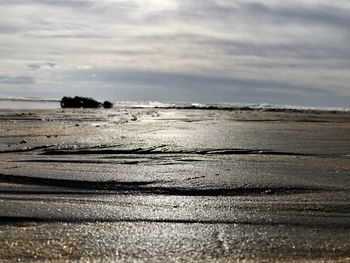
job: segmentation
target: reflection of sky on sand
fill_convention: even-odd
[[[0,253],[5,252],[10,257],[18,257],[18,250],[25,259],[34,257],[39,258],[43,255],[51,255],[52,260],[61,260],[59,259],[90,261],[95,257],[103,261],[134,261],[171,262],[222,261],[226,263],[227,259],[234,261],[292,261],[296,259],[305,258],[309,261],[316,261],[312,251],[323,251],[316,260],[321,258],[336,262],[346,256],[347,231],[334,228],[321,228],[317,227],[309,228],[302,226],[292,226],[280,225],[276,226],[247,224],[190,224],[185,222],[173,224],[169,222],[98,222],[93,224],[89,223],[84,224],[68,223],[45,223],[39,224],[33,223],[24,227],[15,226],[3,228],[2,235],[9,235],[13,238],[21,237],[24,242],[16,242],[4,244],[0,249]]]

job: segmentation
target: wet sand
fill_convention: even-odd
[[[127,108],[103,110],[0,110],[0,261],[54,261],[85,260],[160,261],[216,261],[220,262],[241,261],[313,261],[350,262],[350,112],[248,110]]]

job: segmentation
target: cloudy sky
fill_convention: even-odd
[[[29,96],[51,98],[60,98],[65,95],[93,96],[100,99],[123,100],[144,100],[206,102],[236,102],[323,106],[350,107],[350,0],[263,0],[114,0],[85,1],[77,0],[0,0],[0,96]]]

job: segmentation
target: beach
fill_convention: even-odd
[[[181,261],[224,262],[251,261],[261,262],[292,261],[315,262],[350,262],[350,112],[317,110],[279,109],[168,107],[127,107],[107,109],[0,109],[0,262],[65,261],[121,261],[174,262]]]

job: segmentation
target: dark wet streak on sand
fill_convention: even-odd
[[[294,194],[301,193],[308,193],[326,191],[337,191],[337,188],[314,188],[310,187],[306,188],[300,187],[246,187],[224,188],[201,189],[178,187],[158,187],[157,185],[160,181],[133,182],[109,181],[92,181],[72,180],[49,178],[43,178],[24,176],[20,176],[5,174],[0,174],[0,183],[10,183],[47,186],[52,186],[90,190],[112,190],[116,193],[133,194],[131,193],[140,194],[174,195],[191,196],[225,196],[248,195]]]
[[[78,147],[75,145],[45,145],[5,150],[0,150],[0,154],[28,152],[32,152],[39,151],[38,154],[43,155],[82,155],[141,155],[180,155],[184,156],[189,155],[255,155],[290,156],[296,156],[333,157],[349,156],[342,154],[318,154],[298,152],[279,151],[266,149],[256,149],[234,148],[227,148],[193,149],[189,150],[183,149],[171,149],[171,147],[167,145],[163,145],[146,148],[142,148],[116,149],[119,145],[98,145],[86,147]],[[51,161],[42,159],[42,162]],[[66,160],[60,160],[63,162],[69,162]]]
[[[142,155],[151,154],[178,154],[185,155],[189,154],[206,155],[227,155],[242,154],[276,155],[304,156],[316,156],[312,154],[291,152],[285,152],[269,150],[261,149],[214,149],[174,150],[159,150],[158,151],[159,147],[149,148],[150,149],[145,148],[127,149],[100,149],[96,150],[88,149],[67,149],[63,150],[59,149],[46,148],[42,155],[70,155],[77,154],[75,155],[98,154],[144,154]]]

